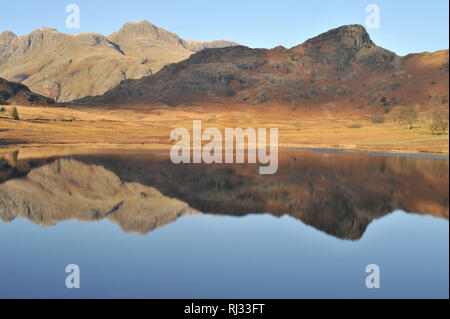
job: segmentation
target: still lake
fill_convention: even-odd
[[[171,163],[165,152],[149,151],[104,150],[49,156],[22,156],[21,152],[4,155],[0,163],[0,298],[449,298],[449,162],[446,156],[418,156],[302,150],[280,150],[278,172],[273,175],[259,175],[257,164],[188,165]],[[66,289],[66,267],[69,263],[80,266],[80,289]],[[366,267],[374,263],[380,268],[380,289],[366,288]]]

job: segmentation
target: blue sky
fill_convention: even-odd
[[[368,4],[377,4],[380,9],[380,28],[373,28],[368,30],[374,42],[401,55],[413,52],[434,51],[449,48],[449,6],[447,0],[412,1],[396,0],[318,0],[314,1],[290,0],[229,0],[225,1],[209,0],[131,0],[125,1],[107,0],[42,0],[38,1],[24,0],[20,1],[2,1],[1,8],[0,31],[10,30],[20,36],[43,26],[52,27],[67,33],[96,32],[107,35],[117,30],[126,22],[145,19],[163,28],[176,33],[184,39],[201,40],[229,39],[251,47],[271,48],[280,45],[291,47],[332,28],[346,24],[364,24],[368,15],[365,9]],[[65,25],[67,14],[64,9],[72,2],[80,7],[80,29],[68,29]]]

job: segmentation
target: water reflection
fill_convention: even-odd
[[[192,209],[184,202],[166,197],[154,188],[137,183],[124,183],[112,172],[98,165],[87,165],[73,159],[58,159],[51,163],[31,170],[25,177],[10,180],[0,185],[0,218],[4,221],[10,221],[17,217],[27,218],[33,222],[44,226],[53,225],[61,221],[74,219],[82,221],[96,221],[106,218],[119,225],[124,231],[145,234],[155,229],[174,221],[179,217],[189,214],[198,214],[198,212]]]
[[[69,158],[41,158],[30,160],[12,159],[4,160],[0,165],[0,218],[4,221],[10,221],[17,217],[23,217],[41,225],[53,225],[64,220],[95,221],[106,218],[118,224],[124,231],[144,234],[174,221],[181,216],[203,212],[211,214],[242,216],[247,214],[268,213],[277,216],[287,214],[317,229],[342,239],[360,239],[370,222],[398,209],[413,213],[426,214],[448,219],[449,213],[449,171],[448,160],[423,158],[370,156],[350,154],[322,154],[306,151],[280,151],[279,169],[276,175],[259,175],[257,164],[206,165],[202,164],[174,165],[166,156],[166,152],[116,152],[110,151],[96,154],[74,155]]]

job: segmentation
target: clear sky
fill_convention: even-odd
[[[1,6],[0,31],[10,30],[19,35],[27,34],[33,30],[43,26],[52,27],[67,33],[96,32],[107,35],[119,29],[125,22],[147,20],[186,39],[207,41],[217,39],[232,40],[251,47],[271,48],[280,45],[291,47],[332,28],[347,24],[364,24],[367,18],[366,5],[375,4],[379,6],[380,28],[367,28],[374,42],[401,55],[413,52],[434,51],[449,48],[449,6],[447,0],[310,0],[229,0],[225,1],[209,0],[129,0],[125,1],[107,0],[17,0],[15,1],[2,1]],[[65,11],[66,6],[72,3],[80,7],[80,29],[67,29],[65,22],[68,15]]]

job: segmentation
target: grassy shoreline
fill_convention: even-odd
[[[344,114],[331,118],[324,114],[304,114],[287,110],[272,112],[265,110],[248,109],[244,110],[229,108],[225,110],[212,107],[198,108],[121,109],[89,108],[78,107],[70,108],[57,107],[53,108],[16,106],[21,120],[13,120],[8,112],[0,113],[0,149],[3,153],[8,150],[47,147],[112,148],[137,149],[169,149],[173,144],[169,137],[172,130],[177,127],[183,127],[192,133],[192,120],[202,120],[202,129],[209,127],[217,127],[222,131],[228,127],[255,127],[278,127],[280,148],[299,148],[343,150],[361,152],[377,152],[397,154],[449,154],[449,134],[433,135],[422,125],[409,130],[389,121],[382,123],[373,123],[369,114]],[[7,106],[8,110],[14,106]]]

